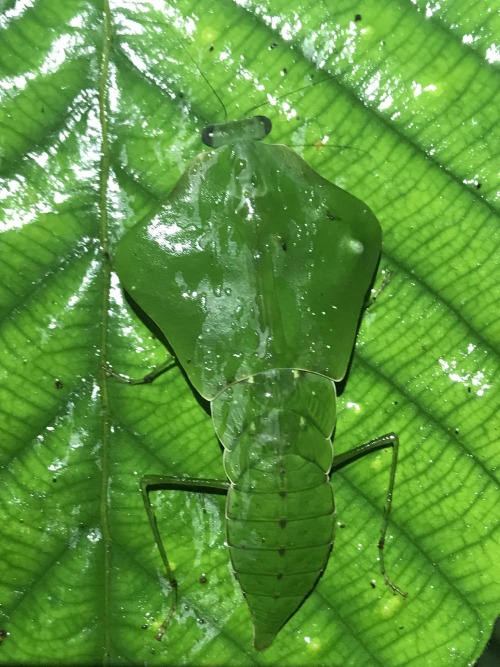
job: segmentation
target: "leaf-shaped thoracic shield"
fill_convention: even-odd
[[[381,250],[381,228],[376,218],[364,203],[321,177],[288,147],[244,140],[198,155],[188,167],[159,212],[151,219],[138,223],[120,242],[116,257],[116,269],[125,288],[164,333],[196,389],[208,400],[232,382],[272,368],[292,368],[316,372],[339,381],[345,374],[356,333],[359,317]]]

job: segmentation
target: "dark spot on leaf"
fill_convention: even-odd
[[[285,76],[286,76],[288,72],[287,68],[283,68],[283,70],[281,72],[282,75]]]
[[[376,585],[374,581],[373,580],[370,582],[370,586],[374,589],[376,588]]]
[[[476,187],[476,189],[479,189],[477,190],[481,189],[482,185],[481,182],[477,182]]]
[[[286,490],[282,490],[278,492],[278,495],[281,497],[285,497],[287,496],[287,492]]]
[[[273,42],[273,44],[272,42],[268,48],[270,49],[268,50],[272,50],[278,46],[278,43],[277,42]]]
[[[199,578],[199,583],[202,584],[206,584],[208,581],[208,579],[205,574],[202,574]]]
[[[358,22],[362,20],[362,18],[361,14],[356,14],[354,18],[355,21]]]
[[[63,382],[58,379],[56,379],[54,384],[55,384],[56,389],[61,389],[63,386]]]
[[[383,549],[385,544],[385,538],[381,538],[378,543],[378,547],[379,549]]]
[[[334,215],[331,211],[327,210],[326,215],[327,218],[331,220],[335,220],[335,216]]]
[[[455,434],[458,435],[459,434],[459,430],[457,427],[455,430]]]
[[[287,523],[287,519],[281,519],[279,522],[280,528],[284,529],[286,527]]]
[[[467,390],[470,395],[471,391],[472,391],[470,386],[469,387],[468,385]]]
[[[214,46],[212,45],[210,45],[209,50],[209,52],[213,52],[214,50]]]
[[[277,573],[276,577],[278,580],[282,579],[283,575],[283,574],[284,573],[281,572]]]
[[[146,624],[145,624],[141,626],[141,629],[146,630],[147,630],[149,626]]]
[[[286,547],[282,547],[278,549],[278,552],[280,556],[284,556],[286,552]]]
[[[338,524],[337,524],[340,529],[342,529],[346,527],[344,523],[339,522]]]

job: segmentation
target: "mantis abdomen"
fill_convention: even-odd
[[[332,445],[329,438],[335,424],[335,390],[332,380],[316,374],[292,369],[279,369],[260,373],[231,385],[213,400],[212,411],[216,431],[224,447],[224,466],[231,484],[227,500],[227,541],[234,570],[247,600],[254,622],[254,644],[260,650],[270,645],[279,630],[312,589],[325,566],[332,546],[334,527],[334,498],[328,475],[333,459]]]

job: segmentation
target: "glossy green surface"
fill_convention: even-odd
[[[382,243],[379,223],[365,204],[320,176],[289,148],[252,141],[235,143],[201,154],[191,163],[154,218],[136,224],[119,243],[114,264],[123,286],[164,333],[193,384],[203,397],[211,399],[229,383],[272,368],[296,368],[320,373],[338,381],[343,378],[350,358],[362,306],[375,271]]]
[[[500,403],[500,248],[498,158],[500,154],[499,15],[491,0],[399,3],[289,0],[110,2],[86,0],[6,0],[0,13],[0,512],[0,629],[8,633],[0,644],[0,664],[217,666],[464,667],[475,663],[485,646],[500,608],[500,525],[498,518]],[[253,651],[251,616],[230,567],[224,532],[225,499],[179,492],[152,494],[160,529],[176,569],[180,595],[178,614],[160,644],[154,638],[171,600],[141,498],[139,480],[143,473],[223,477],[223,461],[210,416],[178,368],[149,385],[130,387],[106,376],[103,365],[137,378],[165,359],[165,348],[124,301],[109,259],[127,228],[159,209],[191,159],[203,149],[198,135],[205,125],[223,120],[219,103],[179,44],[184,44],[226,104],[229,118],[240,118],[253,105],[273,119],[272,140],[292,147],[321,175],[369,204],[385,230],[380,272],[391,271],[391,283],[363,318],[346,384],[338,400],[339,416],[333,444],[337,454],[390,429],[400,434],[401,452],[386,561],[392,577],[409,591],[405,602],[381,584],[375,555],[391,455],[382,452],[334,474],[338,528],[333,556],[314,591],[265,653]]]

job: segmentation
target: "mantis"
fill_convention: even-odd
[[[123,287],[164,333],[195,390],[210,402],[214,429],[222,445],[226,480],[144,476],[142,483],[144,503],[174,595],[171,612],[157,635],[162,636],[176,607],[177,587],[149,500],[149,491],[162,487],[227,492],[227,544],[234,572],[247,602],[254,625],[254,649],[265,650],[315,586],[327,564],[333,543],[335,507],[330,472],[365,454],[386,447],[392,447],[392,462],[379,548],[380,568],[385,581],[397,593],[406,596],[386,575],[383,550],[393,495],[399,443],[395,433],[386,434],[335,457],[331,439],[336,420],[336,383],[345,378],[362,312],[375,274],[381,250],[382,235],[379,221],[363,202],[321,177],[293,149],[261,142],[271,131],[271,121],[263,115],[208,127],[203,130],[202,141],[213,150],[201,153],[190,163],[157,215],[134,226],[118,244],[114,265]]]

